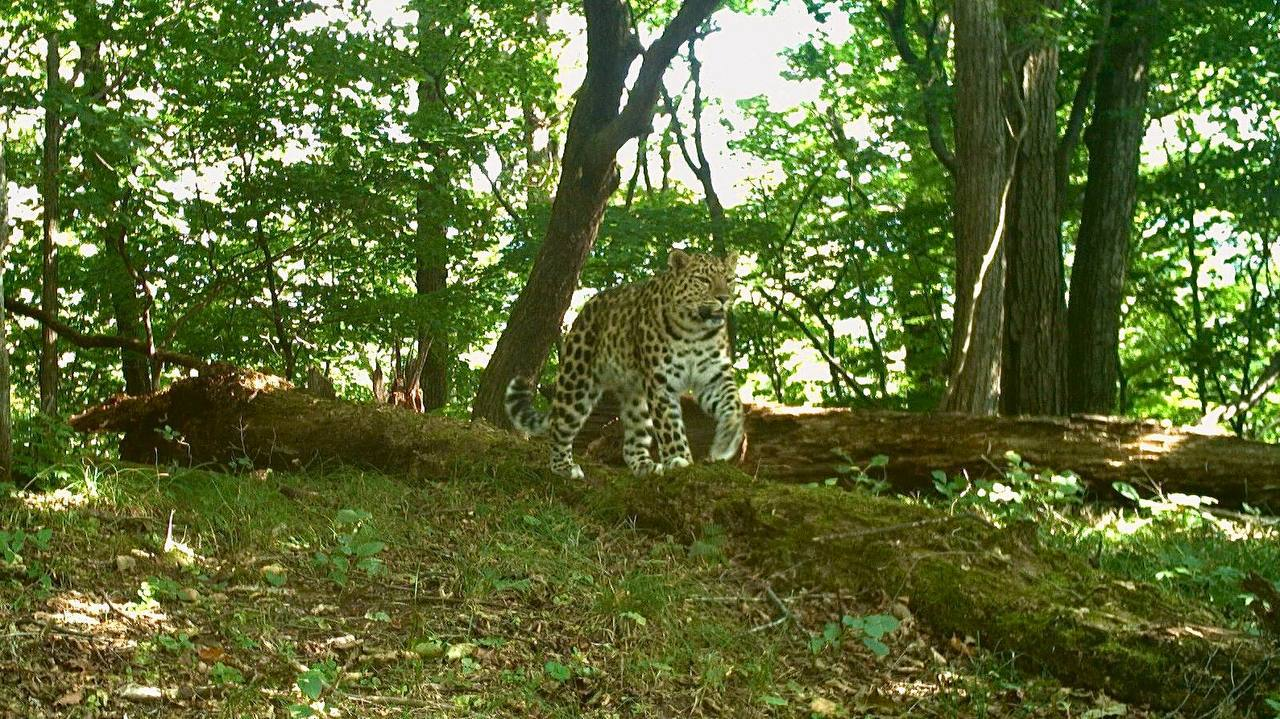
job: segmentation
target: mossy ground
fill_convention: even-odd
[[[693,539],[643,532],[564,503],[515,463],[492,476],[434,483],[350,470],[288,474],[161,470],[87,461],[48,476],[6,501],[0,516],[0,531],[51,529],[47,542],[31,539],[0,577],[0,716],[134,716],[267,717],[312,711],[333,716],[620,717],[719,716],[979,717],[1116,715],[1120,708],[1109,699],[1017,673],[1001,656],[978,650],[967,637],[924,634],[897,599],[772,590],[771,579],[736,561],[713,530]],[[887,640],[891,653],[880,660],[853,638],[810,646],[832,619],[893,612],[907,620]],[[369,512],[359,540],[385,567],[374,575],[355,569],[339,584],[315,554],[341,555],[344,509]]]

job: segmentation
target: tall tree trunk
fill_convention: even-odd
[[[1120,316],[1128,265],[1129,238],[1133,216],[1140,149],[1145,127],[1150,55],[1157,0],[1116,1],[1106,55],[1099,72],[1093,116],[1084,138],[1089,151],[1088,176],[1071,280],[1068,313],[1068,405],[1071,412],[1109,413],[1115,410],[1119,377],[1119,338]]]
[[[417,320],[418,356],[412,364],[421,370],[420,374],[408,377],[405,389],[408,394],[420,387],[424,406],[427,411],[442,407],[448,402],[448,339],[445,329],[449,324],[447,310],[439,300],[448,283],[447,220],[451,203],[449,188],[448,150],[428,140],[432,129],[437,129],[449,118],[438,94],[439,71],[437,54],[431,51],[433,40],[442,35],[440,25],[427,5],[420,5],[418,24],[418,62],[422,76],[417,85],[418,105],[416,123],[419,134],[419,146],[424,155],[432,158],[433,167],[426,177],[420,179],[415,199],[417,222],[414,248],[415,260],[415,281],[420,310],[430,307],[435,314],[435,321]],[[531,130],[527,125],[528,139],[532,150]],[[527,122],[532,112],[531,105],[526,114]]]
[[[7,336],[8,314],[0,300],[0,483],[12,481],[13,459],[10,357]],[[9,227],[7,184],[7,138],[0,136],[0,299],[5,296],[4,278],[10,234]]]
[[[626,4],[617,0],[585,0],[584,7],[587,18],[587,71],[569,123],[559,181],[545,237],[526,284],[512,307],[510,319],[482,376],[472,415],[505,426],[504,397],[507,384],[515,376],[537,377],[556,338],[588,253],[595,241],[608,199],[619,185],[615,154],[628,140],[642,134],[649,127],[662,76],[680,46],[716,8],[721,0],[685,0],[660,37],[645,50],[633,34]],[[634,60],[642,55],[644,60],[622,107],[628,72]]]
[[[1006,321],[1001,389],[1001,409],[1005,414],[1055,416],[1066,412],[1066,309],[1056,181],[1058,48],[1055,32],[1045,32],[1046,16],[1059,10],[1060,0],[1042,0],[1040,13],[1018,26],[1033,38],[1031,47],[1015,66],[1015,81],[1019,82],[1023,115],[1012,120],[1021,124],[1015,173],[1005,212],[1009,218],[1004,239],[1008,262],[1005,290]]]
[[[956,179],[954,230],[957,261],[955,303],[949,380],[942,409],[982,415],[994,414],[998,406],[1003,338],[1005,253],[1002,241],[1005,221],[1004,210],[1009,184],[1008,149],[1009,139],[1002,108],[1006,61],[1004,36],[997,0],[960,0],[955,9]]]
[[[43,209],[41,310],[54,317],[58,312],[58,268],[55,235],[57,231],[59,207],[59,148],[61,131],[60,112],[60,47],[58,31],[54,29],[47,34],[44,140],[42,167],[42,199]],[[43,325],[39,373],[40,409],[46,414],[55,415],[58,408],[58,380],[59,376],[57,334],[49,325]]]

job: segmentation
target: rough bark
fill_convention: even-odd
[[[43,150],[41,170],[43,218],[42,223],[42,272],[41,309],[53,317],[58,313],[58,269],[55,236],[57,232],[59,207],[59,150],[61,131],[60,104],[60,47],[58,31],[54,28],[46,36],[46,85],[43,103],[45,112]],[[57,335],[53,327],[47,324],[42,327],[39,371],[40,409],[46,414],[55,415],[58,408],[58,381],[59,377]]]
[[[1115,409],[1119,377],[1119,338],[1120,316],[1128,265],[1129,241],[1134,209],[1140,147],[1144,133],[1149,75],[1148,68],[1157,4],[1154,0],[1126,0],[1116,3],[1107,49],[1098,75],[1093,116],[1084,138],[1089,152],[1088,175],[1072,273],[1068,314],[1068,406],[1072,412],[1110,413]]]
[[[516,376],[537,377],[557,336],[587,255],[595,241],[608,199],[619,185],[615,154],[629,139],[640,136],[649,127],[662,75],[680,47],[718,6],[720,0],[686,0],[658,39],[642,52],[638,40],[632,33],[626,6],[618,0],[588,0],[584,3],[587,20],[587,70],[570,119],[557,189],[546,234],[526,283],[513,305],[507,325],[482,376],[473,407],[473,417],[505,425],[503,398],[508,381]],[[638,55],[643,55],[641,66],[622,106],[629,69]]]
[[[833,490],[814,490],[754,479],[730,467],[697,465],[654,481],[635,479],[597,467],[587,483],[558,480],[541,468],[545,452],[482,424],[466,424],[380,405],[358,405],[327,400],[291,388],[281,379],[236,370],[181,380],[150,398],[123,398],[72,419],[84,431],[131,431],[147,443],[127,447],[127,459],[148,461],[223,462],[246,456],[258,466],[292,470],[316,462],[339,461],[423,479],[515,483],[523,490],[535,480],[568,502],[609,521],[632,521],[643,530],[688,540],[700,536],[711,523],[723,529],[726,552],[781,584],[858,596],[907,596],[917,619],[938,636],[974,636],[995,652],[1011,652],[1025,668],[1050,672],[1064,683],[1163,708],[1199,712],[1229,701],[1228,709],[1246,710],[1278,683],[1267,670],[1272,650],[1264,640],[1221,627],[1207,610],[1179,603],[1140,584],[1118,583],[1089,567],[1084,559],[1044,549],[1026,526],[997,529],[969,515],[953,515],[888,499]],[[165,423],[181,434],[181,445],[154,431]]]
[[[1056,179],[1058,46],[1056,36],[1045,31],[1046,15],[1058,11],[1059,0],[1044,0],[1040,5],[1046,12],[1018,22],[1015,28],[1030,36],[1031,47],[1015,64],[1015,81],[1019,83],[1021,113],[1011,119],[1021,134],[1006,210],[1008,220],[1004,240],[1007,257],[1005,296],[1005,328],[1001,380],[1001,412],[1013,415],[1057,416],[1066,413],[1066,312]]]
[[[0,301],[0,482],[10,482],[12,477],[13,461],[10,354],[8,344],[8,314]],[[0,297],[4,297],[4,285],[7,254],[10,239],[7,186],[7,144],[4,138],[0,137]]]
[[[996,0],[973,0],[957,3],[955,12],[956,156],[954,215],[954,236],[956,260],[955,305],[948,387],[942,403],[942,409],[984,415],[994,414],[998,408],[1004,324],[1005,249],[1002,241],[1005,221],[1004,209],[1009,183],[1008,151],[1009,139],[1003,108],[1006,67],[1004,35]]]

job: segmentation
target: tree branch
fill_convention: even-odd
[[[86,349],[95,349],[99,348],[132,350],[141,354],[147,354],[147,345],[143,342],[132,338],[83,333],[60,321],[49,313],[13,298],[6,298],[4,302],[5,308],[11,313],[39,321],[42,324],[55,330],[60,338],[78,347]],[[208,367],[210,363],[205,360],[183,353],[161,350],[155,350],[152,356],[157,360],[192,369],[202,369]]]
[[[601,154],[612,158],[617,150],[631,138],[641,135],[650,123],[653,110],[657,101],[662,77],[681,45],[694,35],[698,27],[721,5],[721,0],[686,0],[674,18],[668,23],[661,36],[642,53],[643,59],[637,78],[629,92],[626,104],[618,115],[599,131],[594,141]]]
[[[1110,29],[1112,0],[1105,0],[1101,9],[1100,25],[1074,96],[1070,113],[1064,132],[1056,151],[1056,165],[1057,197],[1062,197],[1068,180],[1072,155],[1082,133],[1086,114],[1093,94],[1093,89],[1105,53],[1106,41]]]

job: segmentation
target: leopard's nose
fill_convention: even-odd
[[[727,292],[718,292],[715,297],[722,305],[728,303],[732,296]]]

